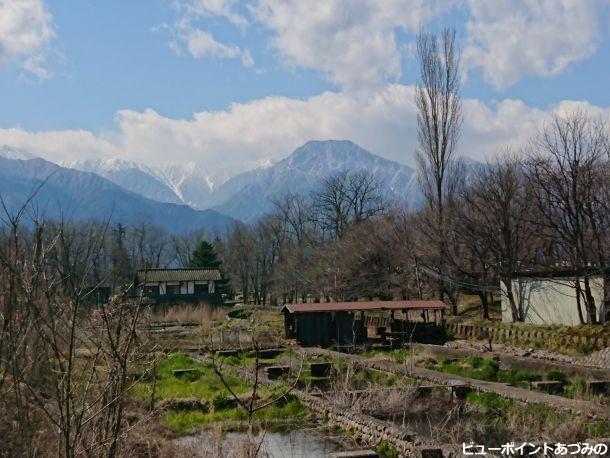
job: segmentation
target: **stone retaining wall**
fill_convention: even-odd
[[[470,325],[458,323],[447,323],[446,328],[452,332],[454,336],[462,338],[483,339],[491,338],[492,342],[497,342],[520,343],[524,344],[537,342],[544,347],[549,347],[550,344],[560,347],[578,347],[584,345],[588,346],[596,350],[600,350],[610,346],[610,337],[596,337],[577,336],[559,335],[556,333],[540,330],[527,330],[514,327],[501,328],[492,326],[478,325]]]
[[[414,457],[419,455],[415,450],[413,442],[415,434],[391,424],[360,413],[354,412],[348,409],[341,409],[318,397],[302,392],[294,392],[305,406],[320,418],[328,420],[329,426],[342,428],[351,432],[354,436],[370,445],[376,446],[385,441],[398,452],[400,457]]]

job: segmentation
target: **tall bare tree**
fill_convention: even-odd
[[[608,257],[607,242],[610,229],[608,213],[608,144],[608,126],[600,120],[591,118],[582,112],[573,112],[563,116],[555,116],[531,142],[528,152],[528,174],[536,189],[537,202],[541,217],[538,222],[556,248],[558,260],[569,265],[579,273],[576,278],[575,285],[579,313],[583,322],[579,298],[583,299],[590,323],[597,323],[595,300],[591,290],[589,276],[583,275],[593,267],[604,268]]]
[[[521,321],[523,317],[517,305],[512,287],[511,278],[520,265],[531,252],[532,244],[536,229],[532,223],[531,192],[526,183],[523,169],[516,156],[507,150],[499,159],[482,167],[471,177],[470,181],[461,194],[463,204],[458,212],[458,222],[456,226],[456,232],[467,246],[468,257],[478,258],[477,269],[481,274],[490,269],[495,275],[491,276],[481,275],[489,281],[499,278],[504,285],[503,293],[508,299],[513,321]],[[481,293],[485,293],[487,288],[481,288]]]
[[[460,52],[456,44],[456,30],[446,28],[442,31],[440,41],[436,34],[420,30],[417,41],[418,58],[420,67],[420,81],[416,89],[416,104],[418,111],[417,117],[419,148],[417,154],[419,165],[420,179],[428,207],[432,210],[434,219],[427,224],[427,230],[433,237],[437,255],[436,264],[439,271],[443,276],[447,251],[447,230],[446,199],[451,190],[450,180],[452,172],[452,161],[460,135],[462,120],[460,86]],[[439,293],[443,298],[445,289],[440,282]]]

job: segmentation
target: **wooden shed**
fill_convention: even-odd
[[[436,332],[444,326],[444,311],[447,305],[437,300],[416,300],[410,301],[339,302],[319,303],[287,304],[281,309],[284,316],[285,332],[286,338],[295,338],[300,345],[325,347],[334,343],[339,346],[356,345],[364,343],[369,337],[367,333],[367,315],[375,314],[376,322],[384,324],[381,338],[403,342],[413,337],[416,329],[419,335],[427,329],[432,332]]]

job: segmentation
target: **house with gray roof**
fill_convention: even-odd
[[[137,271],[137,277],[138,283],[145,297],[152,299],[158,302],[209,300],[211,302],[220,302],[220,296],[217,291],[217,285],[222,279],[220,271],[216,269],[188,268],[183,268],[167,269],[142,269]]]

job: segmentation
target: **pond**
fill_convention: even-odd
[[[335,441],[313,430],[292,430],[290,431],[258,433],[255,439],[255,448],[262,442],[258,456],[273,458],[283,458],[287,457],[296,458],[321,458],[328,457],[330,453],[342,450],[341,446]],[[211,431],[206,431],[194,436],[187,436],[175,440],[175,445],[182,449],[193,452],[197,450],[204,452],[200,456],[241,456],[250,442],[246,432],[228,432],[219,437],[218,433]]]

